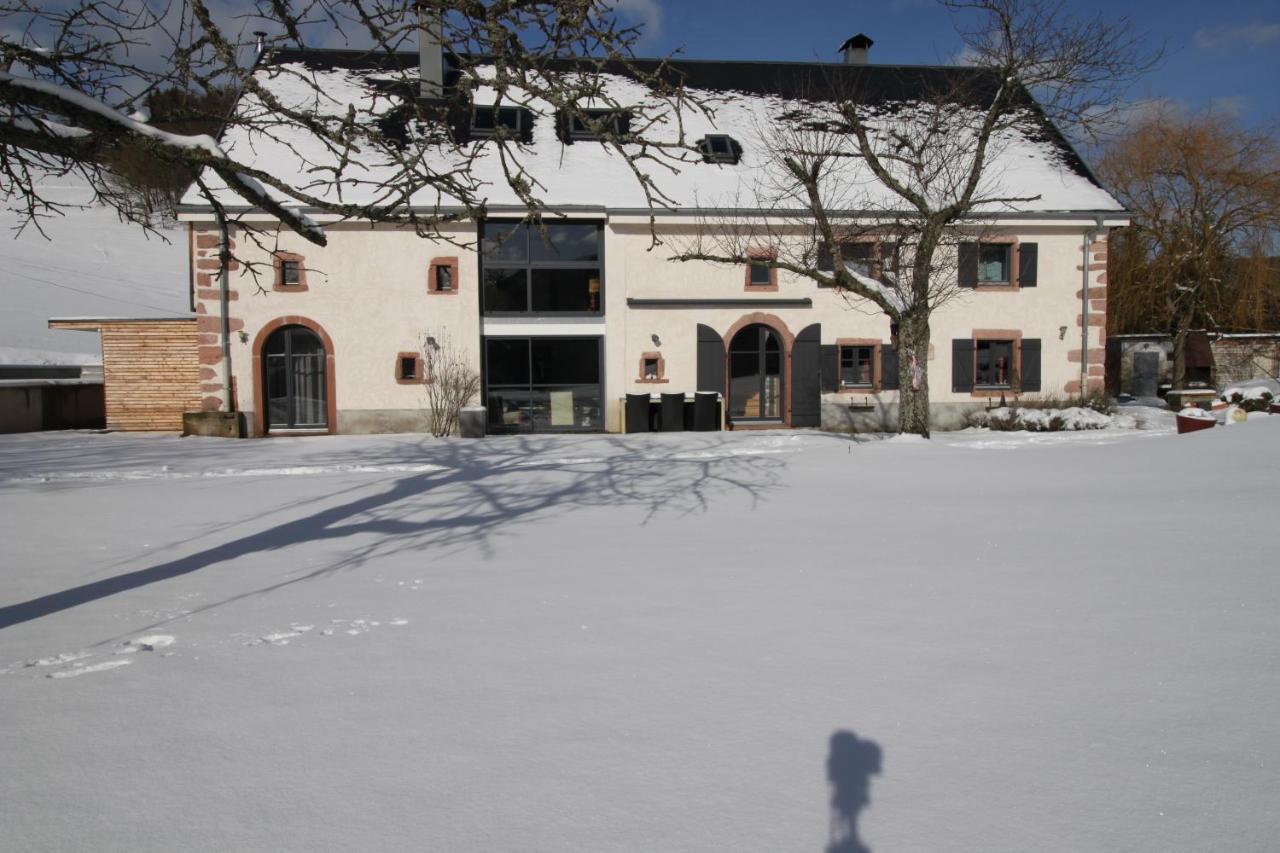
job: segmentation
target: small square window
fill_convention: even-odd
[[[974,386],[980,388],[1011,388],[1013,384],[1014,364],[1014,342],[1010,340],[980,340],[975,342],[975,363]]]
[[[772,269],[769,264],[768,260],[753,260],[750,265],[749,285],[754,286],[768,286],[772,284]]]
[[[841,387],[871,389],[874,385],[874,348],[870,346],[841,346],[840,351],[840,381]]]
[[[1002,244],[992,244],[984,243],[979,245],[978,254],[978,284],[1007,284],[1011,282],[1011,246]]]
[[[414,356],[401,356],[399,360],[400,367],[399,374],[399,378],[403,380],[412,380],[417,378],[417,358]]]
[[[297,285],[300,281],[300,274],[301,268],[299,260],[281,260],[280,267],[281,283],[287,285]]]
[[[443,265],[435,266],[435,289],[439,292],[448,292],[453,290],[453,271],[451,266]]]
[[[660,378],[659,361],[658,357],[646,357],[643,361],[643,378],[647,380],[656,380]]]

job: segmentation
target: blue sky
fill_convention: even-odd
[[[875,39],[871,61],[885,63],[949,63],[961,48],[950,13],[931,0],[619,0],[618,6],[648,27],[639,53],[659,56],[680,49],[688,58],[835,61],[840,42],[859,31]],[[1126,16],[1153,44],[1166,46],[1163,63],[1134,86],[1128,97],[1135,102],[1167,100],[1192,109],[1210,108],[1237,115],[1250,126],[1280,124],[1280,4],[1273,0],[1120,0],[1106,4],[1068,0],[1067,6],[1084,16],[1100,11],[1112,18]]]

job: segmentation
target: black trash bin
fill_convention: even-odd
[[[694,430],[699,431],[718,431],[720,427],[719,404],[719,394],[715,392],[700,391],[695,394],[694,407]]]
[[[684,421],[685,395],[681,393],[662,393],[661,398],[661,431],[667,432],[672,431],[684,431]]]
[[[630,433],[647,432],[651,431],[650,416],[650,395],[646,393],[642,394],[627,393],[625,404],[625,432]]]

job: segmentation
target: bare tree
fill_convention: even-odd
[[[1271,132],[1245,129],[1238,121],[1210,113],[1190,115],[1164,109],[1136,125],[1129,134],[1110,143],[1099,166],[1102,175],[1134,217],[1131,226],[1120,233],[1115,260],[1110,269],[1108,316],[1114,332],[1167,329],[1174,343],[1173,385],[1182,389],[1188,380],[1187,342],[1190,332],[1262,331],[1276,321],[1280,304],[1280,282],[1275,257],[1275,237],[1280,228],[1280,148]]]
[[[679,111],[690,104],[663,65],[637,67],[631,53],[640,31],[618,19],[610,0],[529,0],[495,3],[478,0],[261,0],[239,19],[220,20],[207,0],[173,0],[165,5],[129,0],[0,0],[0,169],[7,203],[33,220],[59,211],[57,202],[41,194],[41,174],[76,172],[88,179],[103,201],[130,212],[109,178],[122,152],[198,176],[195,187],[206,202],[234,224],[245,207],[265,212],[312,243],[325,244],[325,233],[303,208],[338,217],[411,226],[425,236],[436,236],[441,223],[480,216],[491,188],[471,168],[483,152],[497,152],[506,185],[535,213],[544,206],[539,178],[524,167],[526,149],[517,134],[500,132],[480,146],[458,135],[459,113],[478,105],[520,105],[548,115],[571,115],[590,125],[630,168],[650,204],[667,203],[656,178],[691,155],[680,131]],[[239,156],[209,133],[182,133],[155,127],[142,107],[157,93],[175,89],[195,96],[228,89],[241,93],[236,109],[224,119],[223,136],[237,132],[259,144],[284,146],[294,160],[291,179]],[[253,30],[269,32],[267,48],[305,48],[307,38],[359,45],[354,55],[378,62],[377,97],[354,103],[328,92],[322,79],[299,63],[264,72],[259,65]],[[441,46],[449,67],[439,81],[422,81],[414,54],[420,38]],[[647,87],[643,104],[617,104],[606,85],[607,73],[620,71]],[[625,109],[630,122],[610,122],[599,113]],[[648,132],[659,123],[668,128],[661,139]]]
[[[480,375],[449,334],[442,331],[423,338],[423,377],[427,400],[430,432],[435,436],[442,437],[458,432],[461,410],[479,397],[481,386]]]
[[[840,291],[857,304],[886,314],[897,331],[900,394],[899,431],[929,435],[929,389],[927,367],[931,313],[957,294],[957,243],[974,238],[999,213],[1038,198],[1010,193],[995,165],[1002,150],[1024,138],[1028,127],[1055,137],[1058,124],[1084,129],[1104,121],[1118,89],[1155,62],[1159,52],[1142,48],[1127,19],[1101,15],[1085,20],[1072,17],[1057,0],[942,0],[957,17],[969,67],[906,77],[914,91],[904,98],[870,90],[870,76],[857,66],[834,67],[800,102],[770,117],[763,132],[770,161],[754,186],[754,199],[731,207],[751,209],[752,215],[725,214],[707,218],[677,259],[736,264],[763,262]],[[857,245],[868,240],[880,244],[869,264]]]

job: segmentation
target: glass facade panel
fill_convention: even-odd
[[[483,289],[484,307],[486,312],[526,312],[528,308],[528,270],[522,267],[517,269],[495,268],[486,268],[483,275],[484,282]]]
[[[524,223],[501,223],[485,222],[482,245],[484,259],[488,261],[522,263],[528,261],[528,237],[527,228]]]
[[[486,397],[490,432],[509,432],[597,430],[603,428],[603,390],[601,385],[600,338],[491,338],[486,340]]]
[[[532,312],[591,312],[599,310],[599,273],[594,269],[571,268],[567,269],[541,268],[534,267],[532,271]]]
[[[483,310],[486,314],[519,313],[572,314],[598,314],[602,313],[601,227],[598,223],[544,222],[545,234],[529,223],[484,223],[482,236],[484,269],[482,274]]]
[[[599,260],[599,240],[600,228],[594,223],[544,223],[550,244],[536,228],[530,227],[530,259],[535,262],[555,262],[559,261],[576,262],[594,262]]]

